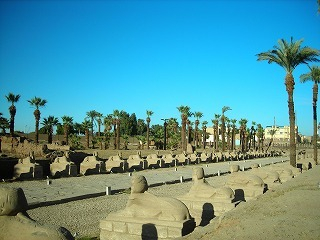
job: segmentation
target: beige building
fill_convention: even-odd
[[[271,139],[272,137],[271,130],[275,130],[275,132],[273,136],[273,140],[276,141],[278,141],[285,142],[290,140],[290,126],[266,126],[265,130],[264,128],[264,133],[265,139]],[[296,125],[295,128],[296,133],[298,133],[298,128]]]

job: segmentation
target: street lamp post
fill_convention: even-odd
[[[168,119],[160,119],[164,121],[164,143],[163,150],[166,150],[166,137],[167,139],[166,135],[166,131],[167,123]]]

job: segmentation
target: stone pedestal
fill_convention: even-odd
[[[191,219],[179,222],[175,221],[143,219],[127,217],[120,218],[116,217],[109,216],[105,219],[100,221],[100,240],[111,240],[130,239],[134,240],[149,239],[172,239],[176,238],[181,237],[190,233],[194,230],[195,226],[194,219]]]
[[[236,207],[236,206],[238,202],[233,202],[221,199],[221,201],[215,199],[209,198],[196,198],[198,199],[192,198],[194,199],[183,197],[179,197],[178,199],[184,203],[187,207],[189,210],[190,214],[195,220],[197,226],[204,226],[208,224],[214,217],[223,215],[224,213],[229,211]]]

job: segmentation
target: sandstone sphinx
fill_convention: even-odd
[[[129,155],[128,160],[127,158],[128,169],[131,170],[142,170],[147,168],[147,161],[141,157],[141,151],[138,151],[136,155]]]
[[[175,156],[180,166],[181,165],[189,165],[190,163],[190,159],[188,155],[184,150],[181,154],[178,154]]]
[[[62,227],[58,228],[37,223],[37,222],[30,218],[26,212],[28,208],[28,204],[22,188],[10,188],[0,187],[0,239],[3,240],[69,240],[74,239],[71,234],[68,230]]]
[[[159,154],[154,153],[152,154],[147,155],[146,162],[147,160],[148,168],[161,168],[165,166],[164,164],[164,160],[157,155]]]
[[[187,207],[180,201],[174,198],[158,197],[147,192],[148,188],[147,182],[144,176],[133,176],[131,184],[131,192],[125,209],[118,212],[109,214],[105,219],[100,221],[100,240],[115,239],[161,239],[181,237],[193,231],[195,227],[195,223],[193,218],[191,218]]]
[[[35,162],[35,159],[32,153],[29,156],[23,159],[19,159],[17,164],[14,167],[14,172],[13,177],[16,179],[31,179],[33,178],[38,179],[43,177],[43,170],[42,166],[41,166]]]
[[[88,156],[84,158],[83,162],[81,162],[80,167],[80,173],[84,175],[94,174],[105,173],[106,171],[106,167],[104,162],[99,159],[98,154],[99,153],[95,152],[94,151],[93,156]]]
[[[266,189],[265,184],[261,178],[253,174],[251,174],[247,172],[239,172],[239,165],[230,165],[230,170],[231,174],[227,177],[226,186],[230,187],[234,191],[235,195],[235,200],[240,201],[247,201],[252,199],[256,199],[256,197],[264,193]]]
[[[172,153],[167,153],[169,154],[164,154],[162,157],[162,158],[164,161],[165,166],[177,166],[178,164],[178,160],[174,157]]]
[[[268,189],[272,189],[280,184],[281,184],[280,176],[279,173],[274,170],[266,168],[259,168],[258,164],[256,163],[255,163],[251,165],[251,172],[255,175],[259,176],[267,186]]]
[[[117,155],[111,156],[108,159],[106,163],[106,168],[107,172],[123,172],[127,171],[128,167],[128,165],[127,160],[123,159],[122,156],[121,152],[120,151]]]
[[[50,164],[50,168],[51,176],[56,177],[60,177],[77,176],[77,166],[72,162],[71,161],[69,157],[69,153],[67,152],[65,152],[64,156],[60,157],[56,157],[53,163]]]
[[[216,188],[207,183],[205,179],[204,172],[203,168],[199,167],[193,169],[192,180],[193,180],[191,189],[188,193],[182,196],[178,197],[188,208],[191,215],[195,218],[197,225],[203,226],[208,224],[212,218],[216,216],[220,216],[227,211],[232,209],[237,205],[234,201],[234,193],[231,188],[227,187]]]

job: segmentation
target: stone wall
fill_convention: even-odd
[[[3,153],[9,153],[14,154],[20,157],[24,157],[29,155],[30,151],[34,153],[34,156],[44,156],[44,152],[46,151],[47,147],[47,145],[41,144],[36,144],[27,140],[26,138],[22,137],[17,137],[1,136],[1,149]]]

